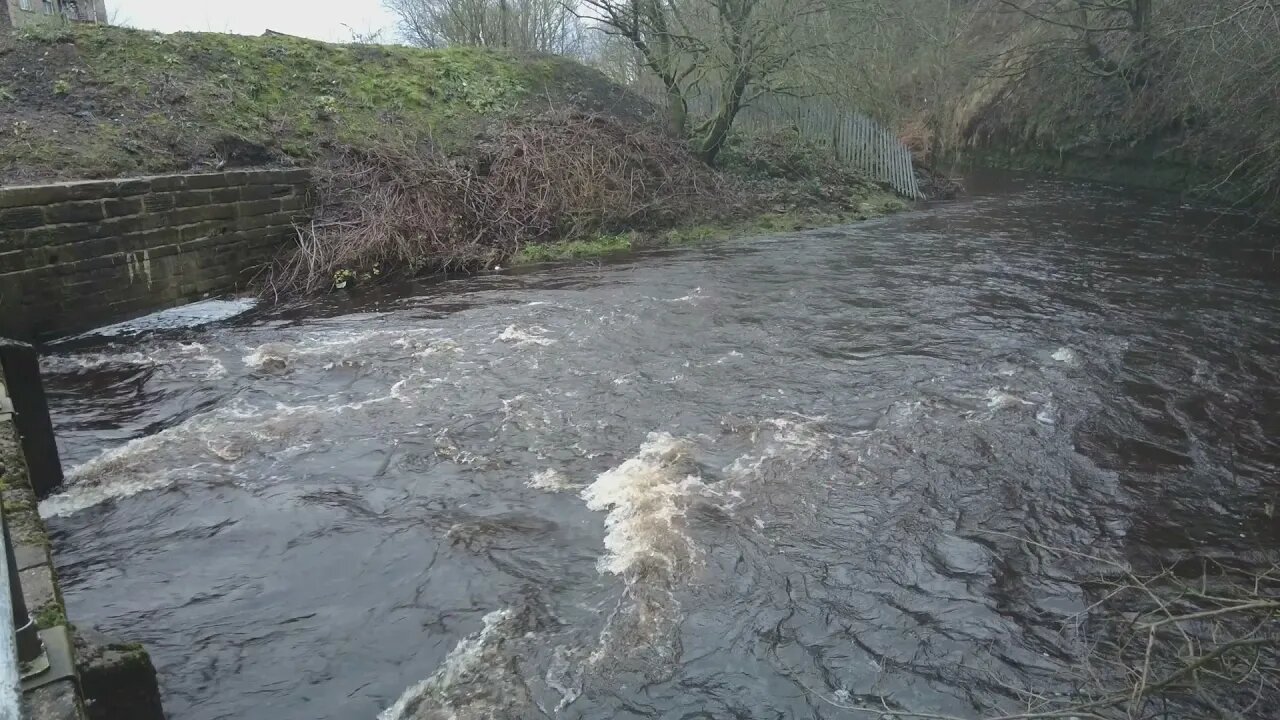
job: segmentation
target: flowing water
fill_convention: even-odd
[[[65,492],[44,502],[71,618],[151,648],[173,720],[408,718],[844,718],[856,702],[964,715],[1011,698],[1016,687],[1049,687],[1079,659],[1083,641],[1074,622],[1088,602],[1076,567],[1021,539],[1126,558],[1137,566],[1190,557],[1249,557],[1280,541],[1272,513],[1280,486],[1280,284],[1269,232],[1240,220],[1100,187],[1027,180],[1007,188],[862,224],[584,264],[339,295],[300,309],[260,309],[197,328],[115,333],[55,347],[45,367],[69,478]]]

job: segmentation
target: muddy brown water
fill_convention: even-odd
[[[1049,687],[1078,660],[1086,640],[1071,629],[1087,598],[1074,568],[1009,536],[1122,557],[1140,567],[1189,557],[1243,557],[1276,548],[1280,533],[1269,512],[1280,493],[1280,297],[1273,231],[1162,199],[1090,185],[1023,179],[870,223],[611,260],[334,296],[305,307],[261,309],[199,327],[87,338],[54,348],[44,362],[69,479],[65,493],[44,502],[71,618],[151,648],[173,720],[405,718],[863,718],[841,706],[859,702],[968,716],[1014,702],[1016,687]]]

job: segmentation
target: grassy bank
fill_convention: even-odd
[[[510,263],[516,266],[543,263],[591,260],[643,250],[697,245],[717,242],[735,238],[760,236],[848,224],[899,212],[906,208],[905,202],[889,192],[870,190],[865,194],[851,197],[849,206],[799,209],[781,212],[772,212],[709,223],[689,224],[658,232],[632,232],[600,236],[592,239],[562,241],[524,247],[511,258]]]
[[[406,129],[430,136],[445,149],[464,148],[486,124],[538,107],[573,104],[588,110],[605,108],[639,120],[648,106],[582,65],[567,60],[471,49],[425,50],[394,46],[336,45],[285,36],[251,37],[213,33],[163,34],[108,26],[50,24],[0,36],[0,126],[8,137],[0,146],[0,184],[52,179],[91,178],[269,164],[312,164],[334,147],[377,148],[402,136]]]
[[[162,34],[110,27],[52,24],[0,39],[0,125],[12,141],[0,145],[0,184],[248,167],[305,165],[316,169],[314,222],[300,230],[298,243],[265,277],[266,290],[275,295],[315,292],[426,272],[479,270],[497,265],[595,256],[629,249],[844,222],[895,208],[881,189],[790,132],[734,136],[714,169],[697,160],[683,141],[669,137],[653,120],[656,108],[593,70],[567,59],[461,48],[438,50],[362,45],[334,45],[290,37],[250,37],[208,33]]]

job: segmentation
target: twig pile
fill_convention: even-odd
[[[725,187],[716,174],[692,157],[683,146],[651,130],[606,117],[573,113],[558,113],[510,124],[479,145],[472,157],[454,159],[426,141],[338,155],[317,179],[318,209],[316,221],[299,231],[298,248],[276,268],[269,284],[276,292],[314,292],[329,288],[343,277],[361,275],[411,275],[427,270],[465,271],[492,266],[528,245],[625,229],[659,228],[716,206]]]

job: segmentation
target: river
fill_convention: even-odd
[[[1098,186],[1024,178],[987,187],[977,183],[968,197],[857,225],[648,253],[620,259],[336,294],[304,307],[265,307],[197,327],[89,337],[53,347],[44,364],[69,485],[40,506],[54,533],[57,564],[72,621],[144,643],[153,653],[172,720],[301,720],[365,718],[845,718],[852,702],[969,716],[1018,699],[1017,688],[1049,687],[1078,661],[1088,641],[1072,622],[1090,603],[1078,567],[1045,547],[1105,554],[1144,568],[1187,558],[1241,557],[1277,547],[1280,531],[1271,514],[1280,491],[1280,283],[1272,231],[1159,198]]]

